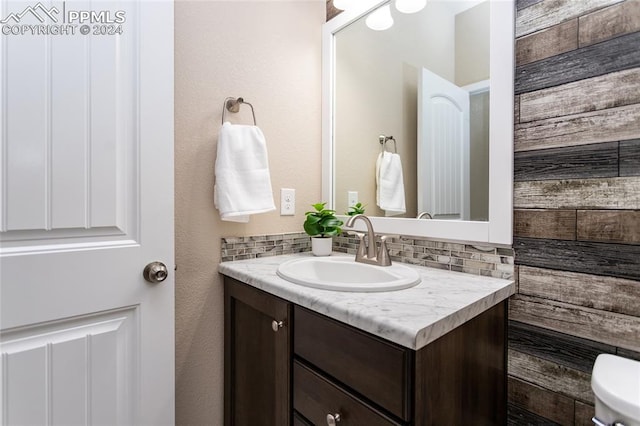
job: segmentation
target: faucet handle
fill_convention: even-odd
[[[356,261],[358,261],[366,258],[367,256],[367,248],[365,244],[365,238],[366,234],[365,233],[353,231],[352,234],[356,236],[358,239],[358,245],[356,255]]]
[[[392,265],[392,264],[386,243],[388,238],[393,237],[389,235],[383,235],[376,238],[380,241],[380,245],[378,249],[377,264],[381,266],[388,266]]]

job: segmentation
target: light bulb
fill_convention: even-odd
[[[344,10],[348,7],[349,3],[350,0],[333,0],[333,6],[337,9]]]
[[[366,24],[370,29],[378,31],[386,30],[392,26],[394,22],[391,15],[390,6],[388,4],[381,7],[370,14],[366,19]]]
[[[396,0],[395,5],[396,8],[399,12],[408,14],[417,12],[423,9],[426,5],[427,0]]]

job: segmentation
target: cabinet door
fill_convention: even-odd
[[[291,420],[290,371],[291,349],[290,304],[283,300],[225,276],[225,426],[288,426]]]

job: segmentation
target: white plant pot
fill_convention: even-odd
[[[312,237],[311,239],[312,247],[312,251],[313,255],[318,256],[327,256],[331,255],[332,249],[332,237]]]

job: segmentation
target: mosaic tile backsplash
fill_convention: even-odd
[[[479,275],[508,279],[514,279],[514,253],[512,249],[481,245],[445,242],[412,236],[401,236],[387,240],[390,256],[393,261]],[[303,232],[295,233],[238,237],[222,237],[221,242],[222,262],[310,251],[311,247],[310,237]],[[355,254],[358,242],[356,238],[346,234],[333,238],[333,251]]]
[[[311,241],[309,236],[303,232],[293,233],[266,235],[238,237],[225,237],[221,238],[221,254],[223,262],[230,261],[248,259],[310,251],[311,249]]]

